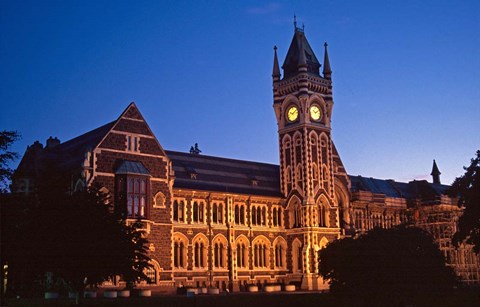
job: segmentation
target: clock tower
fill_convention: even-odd
[[[317,58],[306,37],[303,29],[298,28],[295,23],[294,35],[283,64],[283,78],[280,71],[276,47],[274,47],[273,84],[274,109],[278,125],[279,143],[281,191],[286,199],[285,208],[285,219],[291,263],[289,263],[292,279],[301,279],[303,289],[322,289],[328,287],[318,275],[318,251],[331,241],[344,235],[349,228],[349,180],[332,140],[331,120],[334,102],[332,92],[332,75],[326,43],[324,45],[323,73],[320,73],[321,64]]]

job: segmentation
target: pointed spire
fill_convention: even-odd
[[[440,176],[441,172],[439,170],[435,160],[433,160],[433,165],[431,175],[432,175],[433,183],[438,184],[440,184]]]
[[[296,32],[297,28],[297,23],[296,16],[294,13],[294,34]]]
[[[329,59],[327,48],[328,45],[326,41],[324,44],[325,49],[324,56],[324,65],[323,72],[324,78],[329,79],[331,79],[331,76],[332,72],[330,64]]]
[[[277,53],[277,46],[274,46],[274,58],[273,69],[272,76],[274,80],[279,80],[281,76],[278,60]]]

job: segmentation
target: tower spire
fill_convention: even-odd
[[[432,171],[431,173],[434,185],[435,184],[441,184],[440,180],[440,176],[441,172],[440,172],[436,163],[435,159],[434,158],[433,163]]]
[[[274,80],[275,81],[280,79],[281,75],[278,61],[277,52],[277,46],[274,46],[274,58],[273,69],[272,76]]]
[[[330,64],[329,59],[327,48],[328,45],[326,41],[324,44],[325,51],[324,52],[324,63],[323,74],[325,79],[331,79],[331,76],[332,72]]]

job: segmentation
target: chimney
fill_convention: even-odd
[[[51,149],[59,145],[60,144],[60,140],[56,137],[54,138],[53,139],[51,135],[47,140],[46,143],[46,147],[47,149]]]

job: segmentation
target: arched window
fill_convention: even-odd
[[[254,242],[253,246],[254,266],[254,267],[261,268],[269,267],[268,263],[269,259],[269,243],[263,239],[258,239]]]
[[[186,266],[187,260],[186,262],[187,257],[187,253],[186,248],[188,244],[186,239],[181,237],[182,236],[175,236],[174,239],[174,267],[177,268],[185,268]]]
[[[197,268],[203,268],[207,267],[206,261],[207,259],[207,239],[203,237],[199,237],[201,238],[194,239],[193,251],[194,263],[194,267]]]
[[[319,209],[319,226],[322,227],[326,227],[326,221],[327,215],[326,217],[327,211],[325,205],[321,205]]]
[[[292,245],[292,259],[293,273],[297,273],[302,272],[303,266],[303,257],[302,246],[301,242],[297,239],[296,238]]]
[[[145,274],[147,277],[146,281],[147,281],[148,284],[157,284],[158,282],[158,275],[160,268],[160,267],[156,261],[152,259],[149,262],[151,265],[152,266],[145,269]]]
[[[237,267],[241,268],[245,268],[248,266],[248,262],[247,253],[248,253],[247,246],[243,240],[241,240],[236,244],[237,260]]]
[[[285,256],[286,248],[281,244],[277,244],[275,247],[275,267],[281,267],[281,268],[285,267]]]
[[[213,253],[214,267],[217,268],[226,268],[227,266],[227,241],[225,237],[220,236],[215,239],[214,240],[213,249]]]
[[[165,207],[165,197],[163,193],[162,192],[158,192],[155,196],[154,208],[155,207]]]

